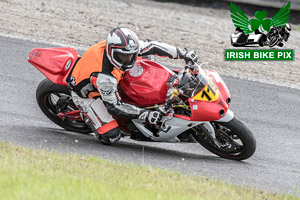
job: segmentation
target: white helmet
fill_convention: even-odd
[[[130,30],[131,29],[117,27],[112,30],[109,34],[106,41],[106,50],[107,56],[110,61],[114,66],[120,70],[126,71],[132,68],[136,60],[137,56],[139,52],[139,45],[138,38],[135,33]]]
[[[291,31],[291,24],[287,23],[286,25],[285,23],[285,27],[288,32]]]

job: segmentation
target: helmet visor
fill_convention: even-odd
[[[133,55],[132,53],[130,54],[123,53],[117,52],[116,51],[114,56],[115,60],[124,65],[129,65],[133,64],[135,60],[133,60],[135,56],[135,52]]]
[[[137,57],[138,51],[134,52],[127,52],[121,51],[123,52],[117,51],[116,50],[113,54],[113,59],[120,64],[120,66],[122,70],[126,71],[132,68],[135,62]]]

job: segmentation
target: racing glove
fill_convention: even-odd
[[[186,54],[184,55],[184,59],[186,63],[190,62],[194,63],[197,62],[198,57],[195,51],[187,51],[186,49]]]
[[[157,111],[151,111],[145,110],[147,111],[142,112],[138,118],[138,119],[146,121],[146,120],[152,124],[156,124],[161,121],[162,117],[162,116],[161,112]]]

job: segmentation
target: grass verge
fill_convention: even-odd
[[[289,195],[281,195],[266,193],[262,191],[253,190],[252,188],[229,185],[218,181],[211,181],[203,177],[182,175],[182,174],[153,168],[148,166],[136,166],[132,164],[125,164],[108,161],[92,157],[87,157],[71,154],[62,154],[26,148],[0,142],[0,195],[1,199],[28,199],[32,200],[37,199],[131,199],[170,199],[174,200],[179,199],[252,199],[296,199],[296,197]]]

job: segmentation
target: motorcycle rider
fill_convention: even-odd
[[[185,59],[185,61],[197,62],[197,54],[193,51],[189,51],[160,42],[148,40],[143,41],[139,40],[135,33],[129,29],[117,27],[111,30],[106,40],[100,42],[90,47],[78,61],[73,69],[69,83],[72,99],[81,112],[81,116],[94,132],[99,140],[105,144],[111,144],[116,142],[121,138],[120,130],[116,121],[112,116],[117,116],[121,118],[136,119],[145,120],[152,124],[156,124],[162,119],[162,114],[158,111],[153,111],[127,104],[122,101],[118,93],[117,86],[126,71],[130,70],[133,66],[138,56],[156,55],[176,59]]]
[[[285,42],[287,42],[290,35],[290,33],[289,33],[291,30],[291,26],[288,22],[285,26],[286,27],[281,27],[281,30],[279,32],[280,35]],[[282,41],[279,45],[279,46],[283,46],[283,45]]]

